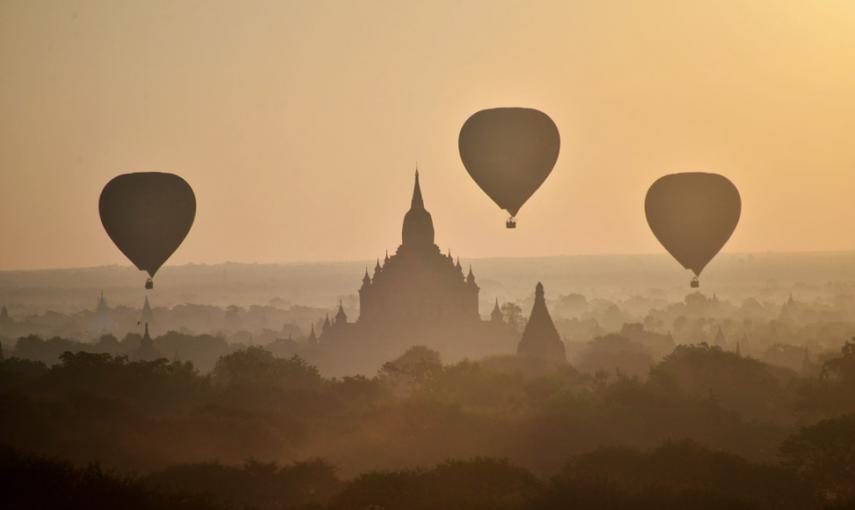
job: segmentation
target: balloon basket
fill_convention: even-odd
[[[516,227],[516,221],[514,217],[510,217],[506,222],[506,228],[509,229],[515,229]]]
[[[149,277],[146,281],[145,285],[145,289],[149,290],[153,289],[153,280],[150,278]]]
[[[700,285],[697,277],[694,277],[690,283],[690,287],[693,288],[699,288]]]

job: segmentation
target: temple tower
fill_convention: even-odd
[[[561,340],[548,311],[545,302],[543,285],[539,282],[536,287],[534,304],[529,318],[518,346],[517,355],[558,362],[566,362],[565,346]]]

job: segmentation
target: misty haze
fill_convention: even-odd
[[[0,5],[0,385],[0,509],[93,508],[229,510],[855,509],[855,238],[848,227],[854,218],[855,6],[847,2],[563,1],[450,1],[428,2],[97,0],[82,2],[7,0]]]

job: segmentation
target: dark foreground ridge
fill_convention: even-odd
[[[0,474],[6,486],[2,499],[7,508],[99,508],[204,510],[253,508],[261,510],[288,509],[364,510],[381,508],[390,510],[473,509],[512,510],[606,509],[672,510],[693,509],[851,509],[855,499],[836,498],[828,502],[818,485],[801,479],[796,470],[747,462],[738,456],[708,450],[689,442],[665,444],[647,453],[625,448],[604,448],[569,460],[557,475],[543,479],[505,460],[485,458],[447,461],[431,468],[368,472],[346,481],[338,477],[333,466],[321,461],[282,465],[249,461],[237,467],[213,463],[176,465],[141,476],[125,476],[91,465],[78,469],[67,463],[5,449],[0,450]]]

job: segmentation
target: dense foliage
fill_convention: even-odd
[[[644,508],[842,508],[855,498],[855,406],[851,385],[855,377],[855,342],[850,342],[814,376],[804,376],[707,345],[681,345],[654,366],[646,379],[610,374],[585,375],[569,366],[557,367],[509,356],[443,365],[437,353],[418,346],[384,365],[375,377],[325,378],[299,357],[280,358],[257,346],[241,349],[220,357],[209,374],[201,375],[189,361],[135,361],[105,353],[65,352],[55,366],[13,357],[0,361],[0,438],[23,454],[3,451],[3,481],[16,480],[9,499],[37,493],[38,480],[48,480],[67,501],[135,501],[133,508],[457,508],[461,509]],[[51,495],[37,494],[42,507],[53,507]]]

